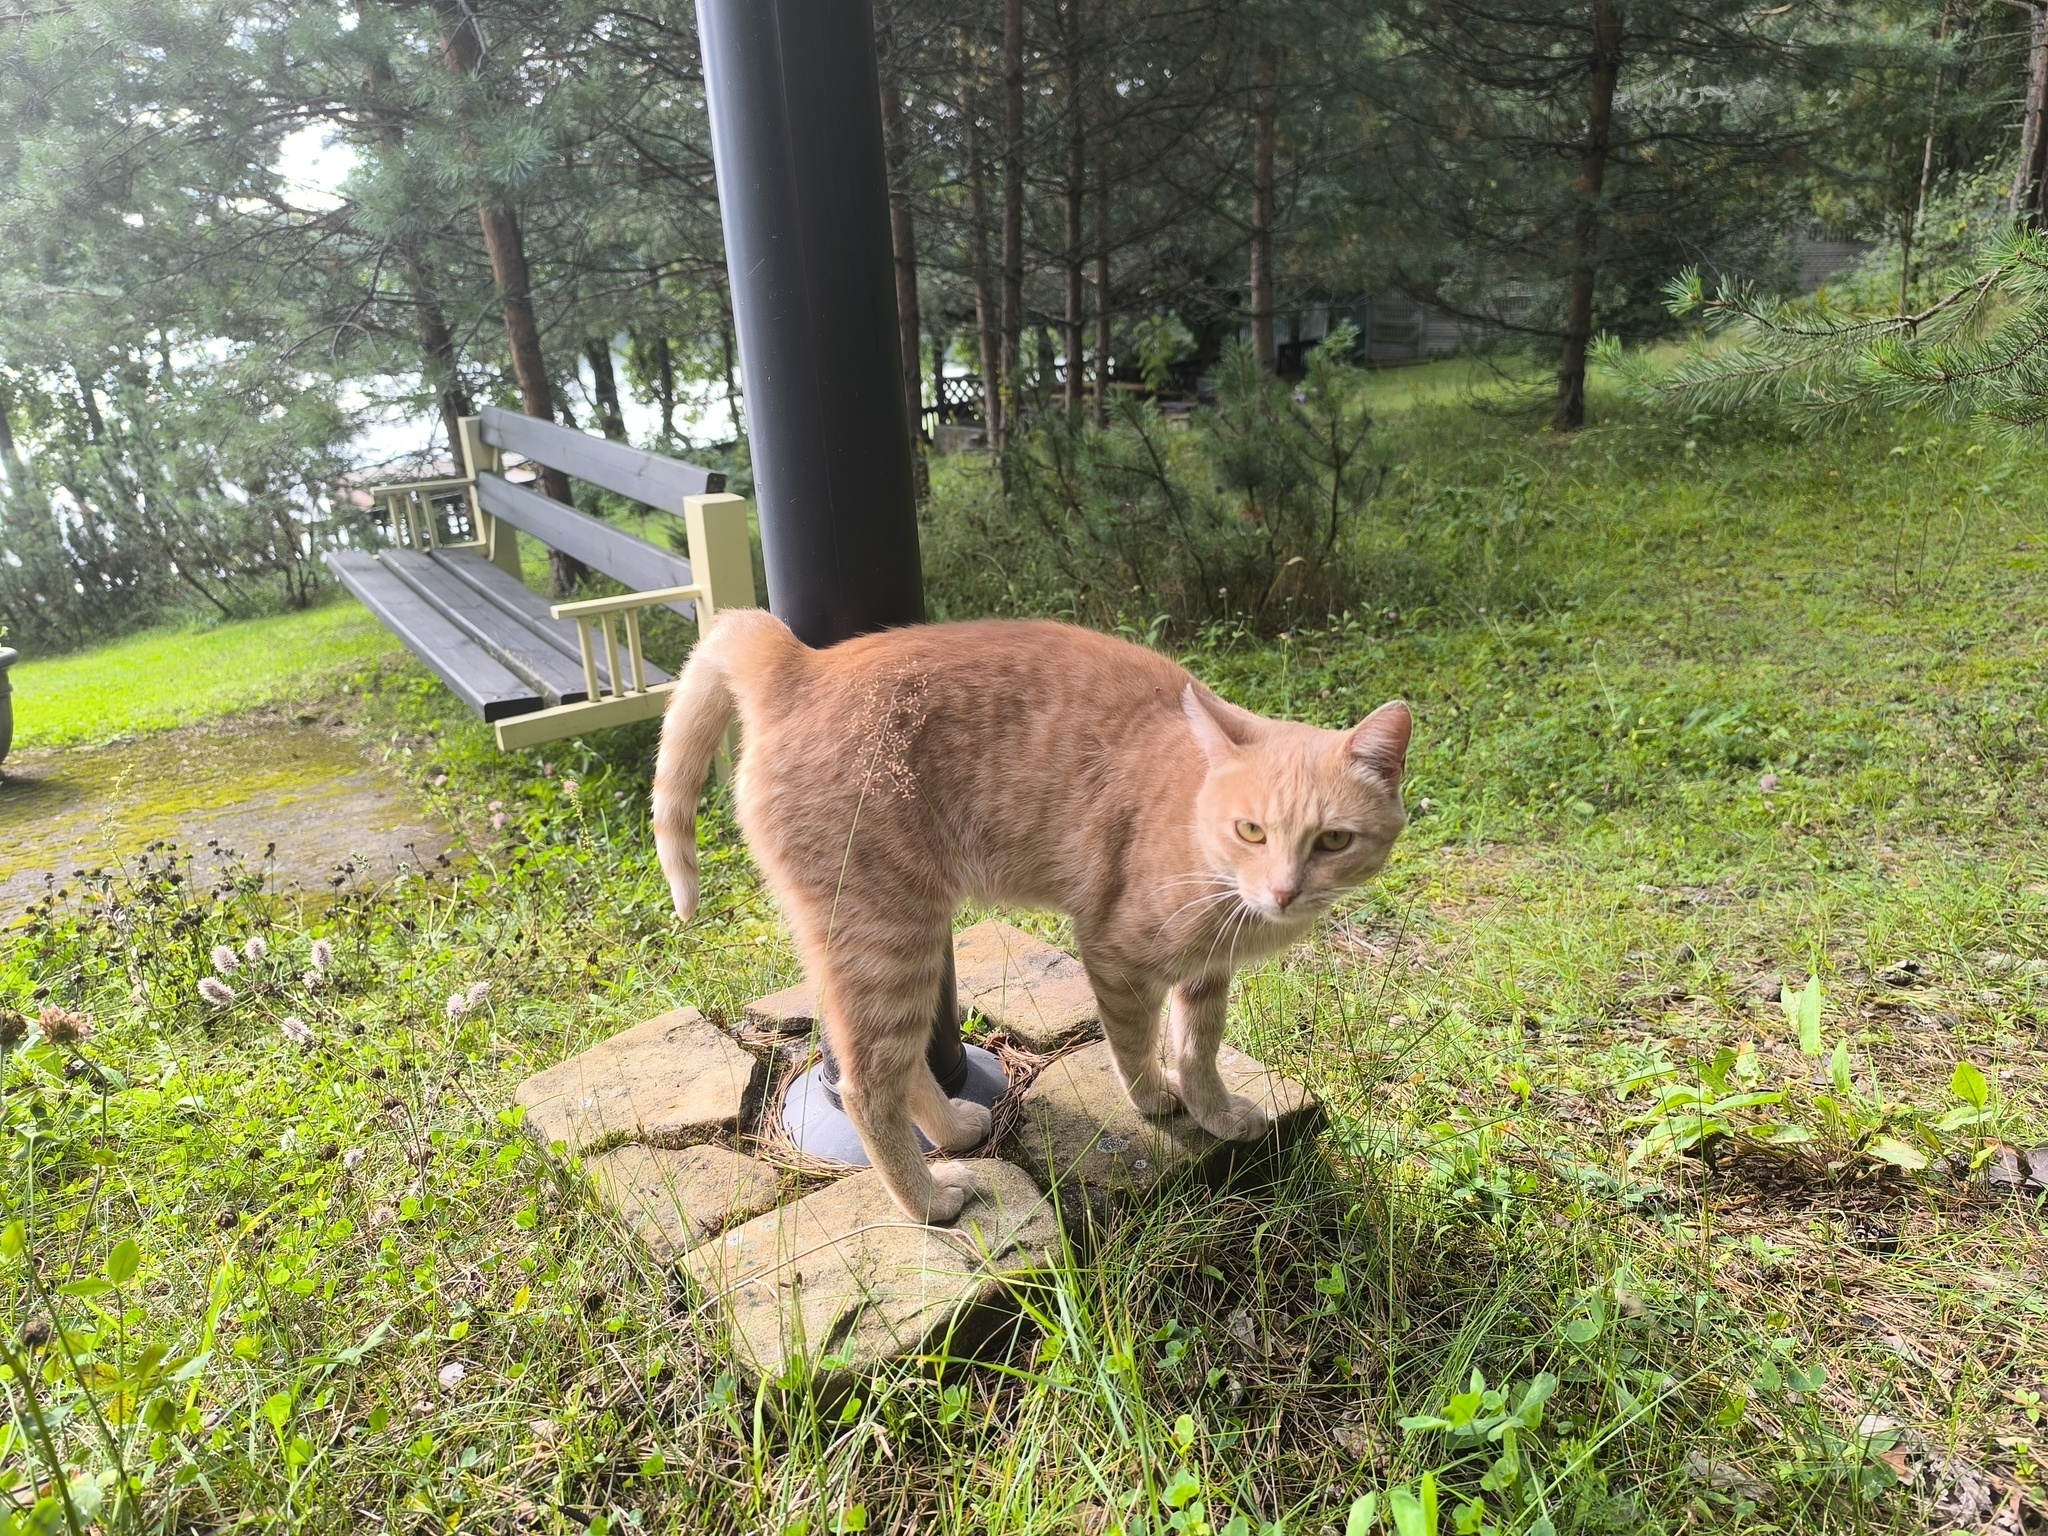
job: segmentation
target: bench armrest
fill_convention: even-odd
[[[589,701],[600,699],[595,649],[601,636],[615,698],[645,692],[643,645],[640,624],[642,609],[692,600],[697,601],[700,621],[708,622],[709,596],[701,583],[550,605],[553,618],[575,620]],[[622,673],[613,616],[623,616],[627,645],[627,671]]]
[[[701,586],[694,584],[551,605],[550,614],[557,619],[583,617],[621,612],[691,600],[703,600],[706,595]]]
[[[443,477],[416,481],[379,485],[368,488],[366,493],[375,498],[389,494],[469,490],[472,481],[464,477]]]

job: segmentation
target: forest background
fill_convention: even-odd
[[[1681,331],[1665,291],[1682,271],[1768,298],[1797,290],[1797,240],[1821,234],[1872,250],[1840,288],[1865,309],[1905,311],[2040,205],[2045,8],[1999,0],[1812,0],[1766,8],[1735,0],[990,0],[875,0],[904,361],[923,450],[944,371],[982,425],[998,476],[943,476],[927,513],[927,562],[944,612],[1025,606],[1174,623],[1342,608],[1359,590],[1338,525],[1374,493],[1349,349],[1298,345],[1365,295],[1397,296],[1455,318],[1562,432],[1583,424],[1588,351]],[[325,548],[370,537],[354,487],[446,450],[450,422],[490,399],[718,466],[748,490],[745,387],[738,368],[692,7],[674,0],[625,7],[502,0],[321,4],[28,2],[0,20],[0,617],[12,644],[59,651],[184,612],[236,617],[322,598]],[[1195,502],[1194,555],[1173,570],[1146,564],[1151,532],[1185,525]],[[1158,405],[1179,395],[1216,402],[1192,437],[1168,439]]]

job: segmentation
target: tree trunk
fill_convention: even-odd
[[[1064,0],[1063,13],[1067,146],[1064,212],[1065,311],[1062,341],[1065,358],[1064,401],[1069,426],[1080,425],[1084,367],[1083,352],[1083,210],[1086,193],[1085,168],[1086,134],[1081,85],[1081,0]]]
[[[474,406],[460,380],[459,361],[450,325],[415,240],[407,239],[396,242],[396,251],[413,300],[425,379],[436,393],[452,457],[460,454],[460,420],[474,413]],[[394,77],[387,59],[380,53],[372,53],[366,67],[369,107],[379,145],[395,157],[403,150],[404,126],[398,117],[381,106],[381,98],[391,89]]]
[[[929,466],[924,453],[921,324],[919,305],[916,236],[910,204],[909,145],[901,92],[892,57],[891,27],[885,22],[877,28],[881,104],[888,178],[888,194],[901,354],[909,431],[919,497],[929,493]]]
[[[513,210],[492,198],[478,205],[479,220],[500,300],[502,317],[516,382],[525,414],[547,421],[555,420],[554,402],[531,298],[531,280],[521,233]],[[562,472],[544,467],[542,474],[547,494],[562,503],[571,500]]]
[[[16,442],[11,429],[11,413],[14,406],[12,395],[4,376],[0,376],[0,472],[4,474],[10,496],[19,498],[25,494],[27,487],[26,469],[19,455]]]
[[[1565,327],[1558,374],[1554,429],[1561,431],[1575,430],[1584,425],[1586,358],[1591,337],[1594,290],[1598,270],[1599,204],[1608,157],[1613,103],[1621,64],[1622,22],[1613,0],[1595,0],[1586,139],[1582,148],[1581,173],[1572,190],[1578,205],[1575,223],[1573,259],[1568,282]]]
[[[478,204],[479,222],[492,269],[514,374],[526,415],[553,422],[553,400],[531,298],[531,278],[522,235],[513,209],[498,198],[496,189],[484,188]],[[479,18],[472,0],[430,0],[441,30],[444,65],[458,79],[474,78],[484,61]],[[560,552],[550,550],[551,583],[557,595],[565,595],[588,573],[581,562]],[[540,488],[550,497],[567,505],[573,501],[566,477],[559,469],[537,465]],[[474,162],[476,146],[465,136],[465,149]]]
[[[1102,91],[1102,107],[1097,138],[1094,241],[1095,251],[1096,345],[1094,363],[1094,423],[1099,428],[1106,427],[1112,333],[1112,309],[1110,287],[1111,206],[1108,161],[1109,91]]]
[[[1933,80],[1918,188],[1902,256],[1901,298],[1900,311],[1905,313],[1912,272],[1911,246],[1923,217],[1931,180],[1939,118],[1939,103],[1944,84],[1944,70],[1938,66]],[[1950,18],[1951,0],[1944,0],[1936,35],[1937,42],[1945,40]]]
[[[606,339],[592,339],[585,343],[585,357],[591,367],[600,428],[607,439],[624,442],[627,438],[610,341]]]
[[[983,422],[990,448],[1001,450],[1000,352],[997,331],[997,303],[992,289],[988,246],[987,207],[977,94],[974,85],[974,61],[963,37],[960,41],[962,68],[960,92],[968,202],[968,252],[975,298],[979,370],[983,393]]]
[[[531,297],[531,279],[521,232],[513,209],[491,197],[478,205],[479,220],[497,291],[515,378],[525,413],[540,420],[555,421],[556,413]],[[545,493],[564,504],[572,501],[565,474],[549,466],[537,466]]]
[[[653,375],[652,385],[659,413],[661,438],[665,445],[673,438],[676,392],[672,352],[666,334],[658,330],[651,338],[643,337],[639,344],[642,349],[641,356],[651,368]]]
[[[1255,358],[1264,373],[1275,373],[1277,359],[1274,319],[1273,231],[1278,95],[1278,51],[1271,43],[1262,42],[1257,49],[1254,109],[1253,181],[1249,273],[1251,338]]]
[[[96,445],[105,442],[107,434],[105,422],[97,403],[94,384],[73,364],[74,378],[77,384],[80,404],[87,425],[89,442]]]
[[[2048,171],[2048,132],[2044,132],[2044,115],[2048,115],[2048,4],[2033,0],[2029,79],[2023,117],[2020,165],[2010,196],[2010,212],[2015,218],[2030,226],[2040,224],[2043,201],[2044,171]]]
[[[1002,353],[999,385],[1004,406],[1004,440],[1014,435],[1017,376],[1021,369],[1023,251],[1024,153],[1024,49],[1023,0],[1006,0],[1003,66],[1004,106],[1004,196],[1002,238]]]
[[[400,256],[414,300],[424,373],[430,386],[435,390],[452,456],[460,456],[460,420],[475,413],[474,405],[460,379],[458,355],[445,311],[429,282],[416,248],[409,242],[400,247]]]

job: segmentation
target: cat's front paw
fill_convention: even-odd
[[[941,1162],[930,1166],[933,1188],[924,1219],[928,1225],[941,1226],[950,1224],[957,1218],[968,1202],[978,1196],[980,1192],[967,1165],[959,1162]]]
[[[1220,1106],[1207,1112],[1193,1111],[1198,1124],[1208,1133],[1222,1140],[1241,1142],[1260,1139],[1268,1133],[1273,1123],[1272,1117],[1266,1109],[1254,1101],[1239,1095],[1226,1095]]]

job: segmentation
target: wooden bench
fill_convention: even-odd
[[[640,615],[663,605],[705,624],[722,608],[758,606],[744,500],[725,493],[718,473],[488,405],[480,416],[461,421],[463,475],[373,488],[393,542],[389,549],[331,551],[325,558],[338,580],[494,730],[501,749],[522,747],[658,716],[673,680],[644,657]],[[504,478],[503,460],[508,452],[685,519],[688,559]],[[630,590],[619,596],[550,604],[523,583],[518,543],[522,532],[608,576]]]

